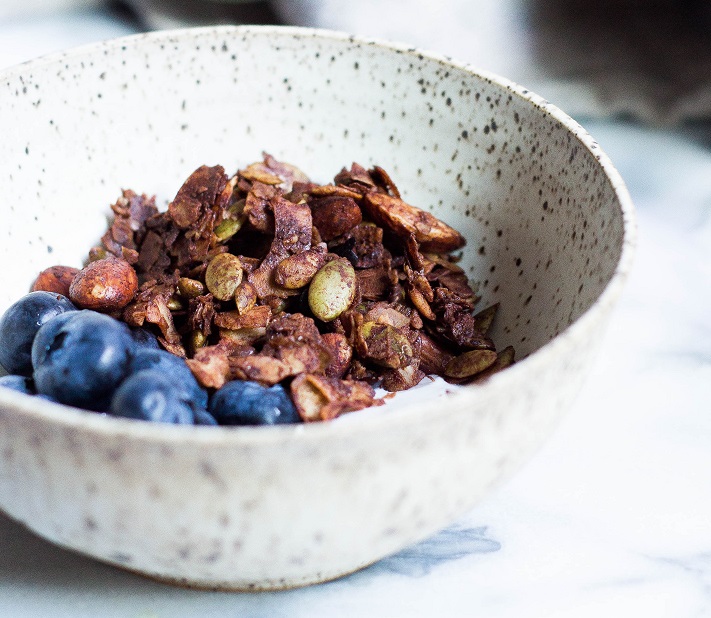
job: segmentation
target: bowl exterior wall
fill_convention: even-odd
[[[518,468],[549,434],[577,390],[593,349],[572,347],[535,373],[520,372],[485,393],[476,387],[439,397],[438,409],[418,417],[418,423],[384,423],[351,436],[347,430],[327,439],[285,439],[282,444],[206,444],[186,439],[172,443],[126,434],[124,422],[113,432],[97,432],[94,427],[75,422],[52,428],[41,418],[29,419],[12,409],[0,408],[0,507],[40,535],[56,543],[113,564],[181,584],[224,589],[280,589],[324,581],[353,571],[430,535],[472,507],[490,489]]]

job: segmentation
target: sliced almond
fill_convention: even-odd
[[[272,314],[271,309],[267,306],[262,305],[254,307],[250,310],[244,313],[240,313],[237,311],[232,311],[216,313],[213,319],[215,326],[231,330],[260,328],[261,327],[266,327]]]
[[[466,241],[461,234],[429,213],[392,196],[372,191],[365,195],[363,206],[367,213],[376,223],[385,227],[401,238],[406,238],[410,234],[414,234],[423,251],[434,252],[447,252],[455,250],[463,246]]]
[[[290,374],[289,368],[286,363],[271,357],[256,354],[242,357],[232,357],[228,359],[229,368],[229,372],[232,379],[250,380],[257,381],[264,384],[271,385],[278,383]]]
[[[314,187],[308,192],[315,197],[325,197],[334,196],[351,198],[355,200],[359,200],[362,198],[362,194],[341,185],[324,185],[322,186]]]
[[[229,373],[229,366],[227,354],[223,349],[217,346],[211,346],[207,347],[203,347],[196,351],[194,358],[185,360],[198,382],[204,387],[220,389],[228,379]]]
[[[304,422],[330,420],[343,413],[362,409],[377,404],[373,388],[365,382],[346,380],[310,374],[302,374],[294,379],[291,385],[291,394],[298,412]]]
[[[311,249],[286,258],[277,264],[274,270],[274,281],[278,284],[288,289],[296,289],[301,288],[309,284],[314,276],[320,269],[325,264],[326,256],[325,252]]]

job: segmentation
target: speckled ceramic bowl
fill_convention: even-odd
[[[389,169],[408,201],[432,210],[469,238],[463,264],[480,287],[483,303],[501,302],[493,337],[500,347],[514,344],[522,361],[482,385],[459,388],[428,380],[379,408],[355,413],[329,423],[271,428],[175,427],[108,418],[3,390],[0,394],[0,508],[45,538],[110,563],[165,580],[203,587],[246,589],[282,588],[320,582],[356,570],[433,533],[462,514],[523,463],[550,432],[577,392],[629,267],[632,207],[620,177],[589,135],[555,107],[510,82],[427,53],[336,34],[298,29],[225,27],[149,34],[91,46],[29,63],[0,73],[0,160],[3,170],[0,237],[0,261],[4,264],[0,311],[24,293],[39,270],[55,263],[78,265],[105,228],[109,207],[123,187],[157,194],[163,203],[172,198],[184,178],[200,164],[222,164],[232,170],[260,157],[262,150],[298,165],[315,179],[325,182],[352,160]]]

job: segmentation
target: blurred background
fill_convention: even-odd
[[[711,135],[705,128],[711,113],[711,3],[707,0],[437,0],[191,0],[0,0],[0,67],[18,63],[38,55],[92,41],[148,30],[220,23],[272,23],[322,27],[406,43],[433,50],[520,82],[577,118],[618,118],[667,127],[694,127],[696,135]]]

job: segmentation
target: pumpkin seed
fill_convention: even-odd
[[[178,281],[177,285],[180,296],[187,298],[194,298],[203,294],[205,290],[203,283],[195,279],[185,277],[181,277]]]
[[[351,306],[356,296],[357,282],[354,268],[347,259],[337,258],[324,265],[315,275],[311,281],[308,293],[308,304],[314,316],[320,320],[328,322],[335,319]]]
[[[491,350],[478,349],[465,352],[449,361],[444,370],[444,376],[451,378],[468,378],[475,375],[491,366],[497,360],[497,353]]]
[[[227,253],[221,253],[213,258],[208,265],[205,274],[205,281],[208,289],[216,299],[224,301],[229,300],[234,296],[236,290],[242,281],[243,273],[241,262],[237,256]]]

